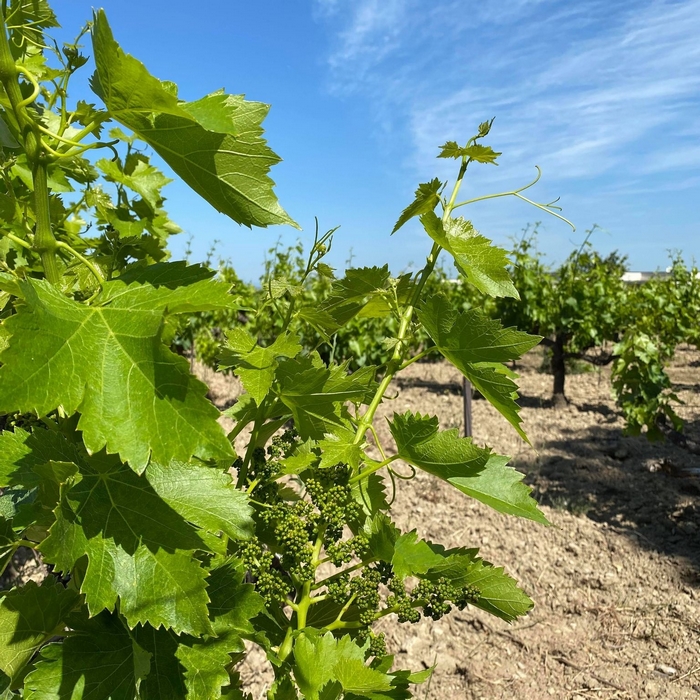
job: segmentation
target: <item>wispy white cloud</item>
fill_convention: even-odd
[[[420,171],[434,166],[436,147],[447,138],[466,140],[479,120],[497,115],[494,144],[504,151],[508,172],[537,162],[560,179],[592,178],[614,171],[621,179],[673,169],[692,169],[700,165],[700,136],[686,125],[696,123],[700,104],[700,0],[622,0],[614,5],[594,0],[483,1],[439,0],[430,3],[413,0],[316,0],[334,13],[328,24],[337,31],[328,63],[333,89],[365,94],[375,103],[378,119],[390,120],[397,139],[409,139],[410,163]],[[503,176],[492,168],[493,179]]]
[[[362,0],[356,3],[345,3],[340,0],[318,0],[323,12],[327,15],[343,14],[347,25],[338,32],[337,45],[327,60],[333,76],[334,86],[337,90],[344,91],[356,89],[366,81],[375,79],[370,74],[385,59],[401,49],[409,23],[411,4],[410,0]]]

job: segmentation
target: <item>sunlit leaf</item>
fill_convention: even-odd
[[[261,124],[268,111],[268,105],[245,101],[244,97],[215,93],[194,102],[182,102],[171,87],[152,76],[141,62],[123,51],[114,39],[104,11],[100,10],[95,13],[92,35],[96,70],[92,83],[93,90],[105,103],[112,117],[133,131],[151,146],[185,182],[218,210],[245,226],[267,226],[271,224],[296,224],[280,206],[272,188],[274,184],[268,175],[269,169],[280,160],[263,139]]]

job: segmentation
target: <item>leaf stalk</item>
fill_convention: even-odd
[[[387,370],[378,387],[373,398],[358,425],[353,444],[361,444],[372,423],[377,410],[393,378],[403,368],[406,341],[414,311],[420,300],[423,289],[433,271],[442,248],[438,243],[434,243],[428,256],[424,267],[421,271],[410,301],[402,313],[399,330],[396,338],[397,342],[391,359],[387,364]],[[459,173],[448,202],[444,205],[443,224],[449,219],[469,163],[468,158],[463,158]],[[363,472],[361,479],[373,472],[368,470]]]
[[[60,276],[56,255],[57,244],[52,230],[49,203],[49,195],[47,165],[41,146],[41,140],[38,126],[27,111],[27,107],[31,102],[23,97],[18,78],[20,74],[27,76],[28,71],[17,66],[11,52],[3,9],[0,7],[0,81],[5,89],[20,130],[20,138],[23,142],[24,149],[32,168],[36,225],[35,229],[34,250],[39,254],[47,281],[54,285],[59,284]],[[36,93],[37,83],[32,75],[29,79],[34,87],[33,93]],[[37,96],[32,94],[31,101]]]

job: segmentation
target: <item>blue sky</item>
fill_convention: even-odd
[[[116,39],[160,78],[178,82],[183,99],[194,99],[219,88],[273,104],[265,125],[270,146],[285,160],[271,171],[282,206],[303,226],[302,234],[288,227],[248,230],[231,223],[179,183],[168,186],[166,209],[194,239],[194,258],[201,258],[216,238],[219,252],[248,280],[258,277],[265,251],[281,237],[284,244],[312,239],[315,215],[324,229],[340,225],[329,262],[342,269],[352,248],[354,265],[389,264],[395,273],[421,261],[431,245],[417,225],[409,225],[391,238],[388,232],[420,181],[454,178],[453,161],[435,160],[438,147],[447,140],[467,141],[480,121],[496,116],[488,143],[503,153],[499,167],[475,167],[462,192],[469,197],[519,187],[533,178],[537,163],[544,175],[530,195],[544,203],[560,196],[564,214],[577,225],[576,231],[517,200],[493,200],[460,210],[483,234],[504,245],[526,225],[541,219],[540,247],[552,262],[561,261],[594,223],[602,227],[593,240],[602,252],[617,249],[628,256],[631,270],[665,268],[669,249],[681,249],[688,258],[700,257],[700,0],[578,0],[427,0],[278,0],[185,2],[181,0],[103,0]],[[92,4],[83,0],[54,0],[52,4],[69,37],[90,16]],[[173,252],[181,257],[186,236],[173,239]]]

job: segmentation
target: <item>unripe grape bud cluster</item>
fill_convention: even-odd
[[[248,483],[258,505],[258,536],[238,545],[238,554],[244,562],[257,589],[268,605],[294,603],[302,588],[308,592],[316,580],[316,569],[322,559],[340,568],[356,559],[362,561],[370,552],[370,538],[363,531],[344,539],[349,527],[356,529],[363,516],[362,506],[356,501],[350,484],[351,468],[342,462],[329,468],[311,467],[302,474],[302,488],[295,500],[281,497],[278,480],[283,473],[283,460],[292,454],[299,443],[296,433],[290,430],[273,439],[266,452],[260,448],[253,451],[248,470]],[[351,628],[358,643],[365,644],[366,658],[386,654],[384,635],[371,633],[370,627],[380,617],[394,612],[400,622],[417,623],[423,615],[437,621],[455,606],[460,609],[479,600],[480,590],[472,585],[458,586],[446,578],[422,578],[410,591],[388,562],[376,561],[365,566],[356,565],[359,573],[339,572],[330,577],[320,595],[324,595],[337,606],[340,614],[350,609],[357,626]],[[388,587],[388,594],[383,604],[383,593]]]

